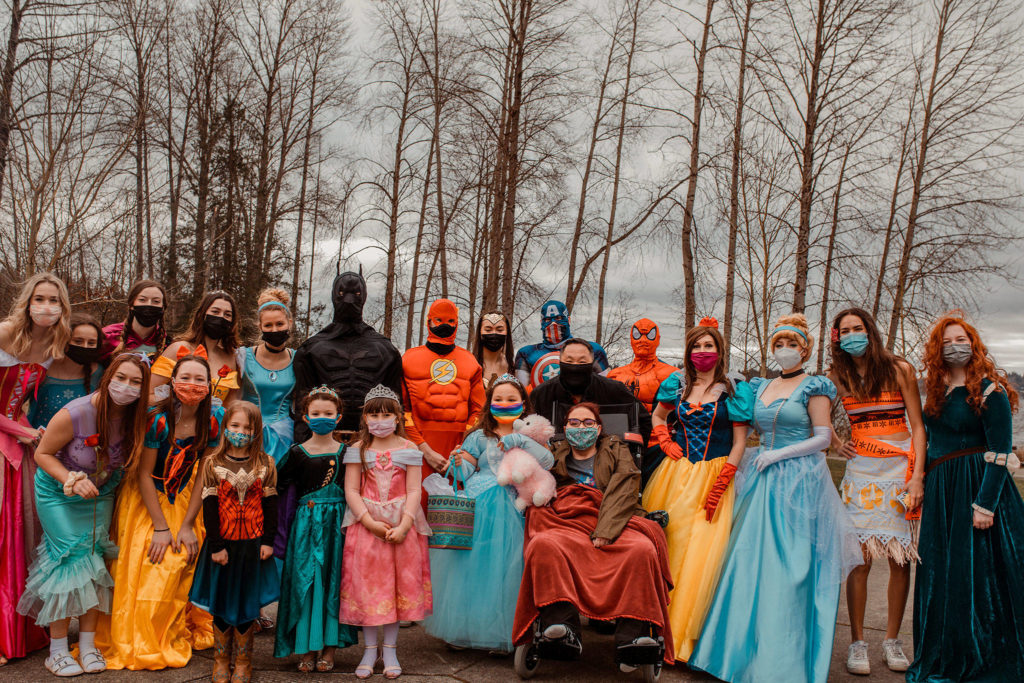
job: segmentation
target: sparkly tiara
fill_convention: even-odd
[[[496,378],[491,386],[503,383],[510,383],[514,384],[522,389],[522,385],[520,381],[517,377],[513,375],[508,373],[504,373]]]
[[[482,319],[486,322],[493,324],[504,322],[504,318],[503,314],[499,313],[489,313],[484,315]]]
[[[367,393],[364,399],[364,405],[372,399],[380,398],[384,398],[392,400],[400,404],[401,402],[399,398],[393,390],[381,384],[378,384],[370,390]]]
[[[309,392],[309,395],[320,394],[327,394],[335,399],[341,401],[336,391],[326,385],[321,385],[314,388]]]

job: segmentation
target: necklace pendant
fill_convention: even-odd
[[[270,381],[275,382],[276,382],[277,378],[277,372],[272,370],[271,372],[270,370],[269,377]]]

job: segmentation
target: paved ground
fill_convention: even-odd
[[[403,681],[447,681],[488,682],[516,680],[510,657],[497,658],[476,652],[452,652],[417,627],[401,630],[399,641],[399,657],[407,673],[401,677]],[[850,639],[844,595],[841,602],[832,661],[830,681],[903,681],[903,676],[888,671],[881,656],[881,643],[884,637],[887,567],[876,565],[869,579],[870,596],[866,624],[873,673],[870,677],[850,676],[845,669],[845,656]],[[588,682],[603,680],[641,680],[639,673],[628,675],[618,673],[612,662],[610,636],[603,636],[587,631],[584,635],[584,659],[576,663],[543,662],[535,680],[542,681]],[[272,658],[273,635],[261,634],[256,639],[256,681],[356,680],[353,671],[361,655],[359,647],[338,652],[336,670],[329,674],[300,674],[293,669],[298,659],[276,660]],[[98,678],[83,676],[90,681],[175,683],[208,680],[211,664],[210,651],[198,652],[187,668],[157,672],[107,672]],[[15,661],[0,669],[0,681],[56,681],[43,667],[44,652],[39,652],[24,660]],[[665,683],[680,681],[714,681],[710,677],[686,671],[680,667],[665,669],[661,679]],[[911,656],[911,622],[909,606],[902,630],[907,655]],[[378,682],[385,680],[379,673],[370,680]]]

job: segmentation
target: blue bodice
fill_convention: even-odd
[[[286,367],[278,370],[268,370],[259,363],[255,356],[255,347],[245,347],[244,352],[244,362],[240,364],[244,368],[242,374],[242,399],[253,403],[259,406],[264,423],[268,425],[289,416],[292,394],[295,384],[295,375],[293,367],[294,352],[289,352],[289,362]]]
[[[766,406],[760,398],[771,380],[763,378],[752,378],[750,382],[756,397],[753,414],[755,428],[762,435],[761,444],[764,449],[779,448],[808,439],[812,434],[812,424],[807,408],[810,397],[817,395],[826,395],[830,401],[835,399],[837,392],[835,385],[826,377],[814,375],[807,375],[788,397],[780,397]]]

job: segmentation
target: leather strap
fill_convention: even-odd
[[[944,462],[968,455],[984,453],[984,448],[980,447],[972,447],[953,451],[933,461],[926,463],[925,470],[926,475]]]

